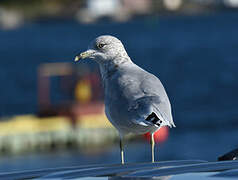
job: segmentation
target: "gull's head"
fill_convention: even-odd
[[[121,63],[117,61],[124,61],[128,59],[130,59],[129,58],[125,50],[123,45],[120,40],[115,37],[108,35],[104,35],[98,37],[90,43],[89,47],[87,51],[81,53],[75,57],[75,61],[80,61],[78,60],[88,58],[93,59],[100,64],[109,63],[116,61],[117,63]]]

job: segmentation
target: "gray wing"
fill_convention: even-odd
[[[116,128],[126,132],[126,131],[130,132],[135,128],[134,124],[140,125],[137,128],[148,126],[144,129],[153,128],[157,128],[166,125],[171,126],[169,127],[175,126],[173,122],[171,111],[170,103],[166,93],[162,84],[158,78],[151,74],[145,71],[138,66],[134,64],[129,64],[131,65],[122,66],[111,76],[105,79],[105,85],[104,89],[105,97],[105,106],[106,114],[108,118]],[[128,131],[128,126],[130,128]]]
[[[143,91],[143,96],[137,99],[131,104],[130,109],[135,112],[138,116],[138,118],[133,122],[143,125],[154,125],[159,127],[160,126],[167,125],[171,127],[175,127],[175,125],[173,121],[170,102],[163,86],[159,79],[155,76],[141,69],[142,71],[143,76],[141,77],[140,82],[139,88],[142,93]]]

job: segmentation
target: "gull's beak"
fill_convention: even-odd
[[[84,59],[89,57],[94,53],[90,50],[88,50],[86,51],[81,53],[75,57],[74,61],[76,62],[82,59]]]

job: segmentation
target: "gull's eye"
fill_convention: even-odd
[[[102,48],[107,44],[100,43],[96,46],[100,49]]]

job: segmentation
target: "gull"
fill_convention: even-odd
[[[87,51],[81,53],[75,57],[75,61],[87,58],[92,59],[99,64],[100,71],[104,89],[104,93],[105,113],[107,117],[112,124],[118,131],[120,138],[120,143],[121,163],[124,164],[124,157],[123,142],[124,136],[131,133],[138,134],[143,134],[149,132],[151,135],[151,152],[152,164],[154,161],[154,132],[164,126],[175,127],[172,116],[170,102],[165,90],[161,82],[157,77],[143,69],[134,63],[128,55],[121,41],[115,37],[108,35],[103,35],[98,37],[91,42]]]

